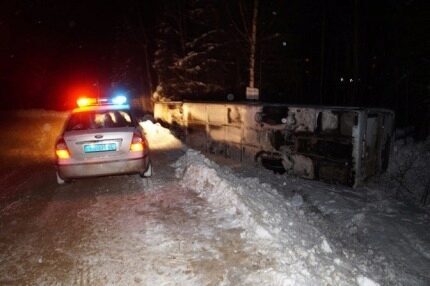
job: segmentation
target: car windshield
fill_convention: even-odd
[[[123,110],[102,110],[100,111],[89,111],[73,113],[70,117],[66,125],[66,131],[108,128],[135,127],[134,121],[130,115],[129,111]]]

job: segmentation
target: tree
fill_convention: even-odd
[[[258,0],[254,0],[253,7],[252,28],[250,40],[250,55],[249,76],[249,87],[254,88],[255,86],[255,66],[256,56],[257,34],[258,4]]]
[[[152,63],[153,60],[149,51],[154,48],[154,44],[148,35],[153,33],[156,12],[154,12],[154,18],[149,17],[146,11],[151,8],[155,11],[157,9],[147,2],[136,0],[132,0],[126,5],[120,5],[119,15],[115,29],[115,35],[112,54],[112,68],[111,81],[113,85],[128,90],[133,97],[139,97],[141,103],[146,111],[152,110],[151,96],[154,91],[154,86]]]
[[[215,98],[226,92],[231,84],[231,73],[233,65],[230,49],[233,42],[228,36],[224,28],[224,24],[220,17],[221,1],[200,1],[196,0],[185,3],[181,1],[164,1],[163,17],[158,29],[157,46],[154,55],[154,68],[158,73],[159,86],[156,93],[161,96],[173,99],[179,99],[185,96],[189,97],[200,98],[204,95]]]

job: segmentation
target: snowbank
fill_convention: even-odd
[[[0,156],[3,160],[3,164],[11,166],[22,165],[29,162],[21,162],[23,157],[32,162],[41,161],[52,160],[54,155],[53,148],[57,137],[61,132],[65,120],[68,114],[67,112],[33,109],[28,110],[6,111],[1,116],[4,121],[2,125],[2,133],[4,137],[10,139],[0,142]],[[11,148],[11,142],[14,142],[15,148]]]
[[[399,198],[401,197],[409,199],[416,202],[421,205],[425,205],[430,206],[430,193],[426,199],[426,192],[430,192],[430,137],[424,142],[415,143],[411,140],[400,140],[395,143],[394,150],[387,172],[382,177],[379,185],[389,193]]]
[[[240,178],[232,174],[230,169],[219,166],[195,150],[188,150],[173,166],[176,170],[176,176],[181,179],[182,185],[196,192],[217,208],[220,208],[231,214],[236,223],[240,224],[244,230],[242,236],[248,241],[254,241],[260,246],[265,256],[274,261],[272,267],[249,275],[248,281],[253,281],[253,285],[266,282],[264,285],[379,285],[364,273],[349,263],[344,251],[336,249],[331,244],[317,229],[309,225],[303,212],[296,209],[300,207],[298,195],[290,201],[286,199],[268,184],[261,183],[255,178]]]
[[[65,118],[68,114],[68,112],[62,111],[46,110],[42,109],[30,109],[28,110],[19,110],[11,112],[11,113],[15,114],[20,117],[37,118],[44,117],[61,118]]]
[[[140,126],[144,129],[147,139],[148,139],[151,150],[179,149],[183,148],[183,145],[180,140],[173,136],[169,129],[164,128],[158,123],[154,123],[149,120],[145,120],[147,121],[139,122]]]

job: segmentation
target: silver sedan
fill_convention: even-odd
[[[77,107],[70,115],[66,121],[63,131],[57,140],[55,148],[57,173],[57,183],[62,184],[72,179],[84,177],[139,173],[142,177],[148,177],[152,175],[152,167],[149,155],[149,146],[142,129],[132,116],[128,108],[120,105],[102,106]]]

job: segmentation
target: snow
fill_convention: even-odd
[[[332,253],[333,252],[331,248],[326,239],[323,239],[322,243],[321,244],[321,248],[324,252],[328,253]],[[335,263],[338,264],[340,263]],[[338,259],[337,257],[336,259]]]
[[[424,209],[417,209],[409,204],[396,200],[375,181],[371,186],[357,190],[273,173],[251,164],[246,165],[213,155],[208,155],[186,147],[165,128],[150,121],[140,122],[151,146],[155,177],[144,181],[138,176],[117,176],[77,181],[59,188],[44,169],[33,175],[19,178],[28,186],[37,180],[48,181],[42,192],[53,198],[34,216],[28,216],[31,231],[20,230],[20,239],[10,239],[14,229],[22,227],[22,217],[16,215],[19,210],[30,211],[34,198],[30,197],[13,202],[1,210],[0,251],[0,275],[6,282],[27,284],[152,285],[351,285],[365,286],[386,285],[429,285],[430,254],[429,213]],[[43,149],[51,145],[66,114],[40,111],[34,111],[18,115],[29,119],[23,128],[35,136],[44,135],[48,140],[40,141],[33,157],[47,162],[51,155]],[[10,162],[30,152],[28,148],[13,146],[16,150],[7,157]],[[14,220],[8,225],[5,219],[10,217]],[[9,181],[8,177],[1,177],[0,182]],[[19,176],[18,172],[4,176]],[[7,270],[17,269],[15,274]],[[18,136],[11,130],[9,135]],[[3,145],[4,151],[11,146]]]
[[[378,286],[381,285],[377,283],[370,279],[366,277],[360,276],[357,277],[357,282],[359,286]]]
[[[45,120],[51,118],[56,118],[63,119],[67,116],[67,112],[55,111],[51,110],[39,109],[31,109],[29,110],[21,110],[10,112],[4,112],[7,114],[9,113],[9,116],[16,116],[26,118],[44,118]]]
[[[182,167],[177,169],[178,175],[183,174],[183,162],[189,162],[189,173],[184,175],[185,185],[190,186],[210,201],[214,198],[230,198],[227,202],[218,202],[225,210],[238,209],[248,230],[258,234],[257,229],[261,229],[275,237],[281,237],[286,230],[292,236],[291,226],[301,225],[301,232],[297,237],[305,238],[304,242],[310,244],[320,235],[320,249],[323,254],[334,254],[333,263],[345,267],[355,272],[365,271],[364,275],[356,276],[355,281],[359,283],[370,283],[378,280],[391,285],[426,285],[430,279],[425,269],[430,267],[429,254],[430,237],[427,230],[429,225],[429,216],[426,212],[394,199],[379,186],[354,190],[340,186],[329,185],[319,182],[313,182],[286,176],[275,175],[269,171],[247,165],[242,165],[211,155],[211,158],[228,165],[234,166],[234,170],[225,170],[207,159],[199,158],[193,151],[189,151],[186,157],[180,159],[177,164]],[[280,193],[289,200],[278,196],[276,200],[284,201],[284,206],[272,205],[268,199],[259,199],[263,194],[273,196]],[[240,177],[232,179],[233,188],[224,180],[236,173]],[[275,209],[276,216],[286,218],[277,220],[268,218],[266,213],[273,214]],[[306,227],[303,221],[290,219],[297,216],[310,224]],[[281,212],[282,208],[290,210],[290,216]],[[287,243],[288,239],[283,238],[281,243]],[[219,175],[223,179],[213,179]],[[250,185],[246,182],[250,180],[254,183]],[[212,188],[219,185],[220,190]],[[225,206],[230,201],[232,205]],[[252,188],[260,191],[253,192]],[[249,222],[256,222],[257,226]],[[312,267],[308,272],[312,274]],[[258,223],[264,227],[259,228]],[[321,268],[322,263],[317,263]],[[260,178],[261,182],[254,177]],[[245,207],[240,203],[245,203]]]
[[[260,273],[271,274],[265,277],[267,285],[320,285],[329,284],[352,285],[354,281],[353,276],[361,271],[348,264],[340,265],[333,262],[341,253],[334,253],[326,239],[317,229],[307,224],[303,217],[296,216],[294,212],[290,212],[293,201],[286,201],[276,190],[254,178],[239,178],[232,174],[230,170],[220,166],[209,160],[197,151],[190,150],[173,165],[176,169],[176,176],[181,178],[182,186],[196,192],[214,206],[225,211],[232,216],[230,220],[223,221],[226,226],[233,224],[241,226],[244,230],[241,235],[250,244],[258,245],[259,252],[263,253],[273,262],[269,269],[262,269]],[[262,276],[250,274],[245,276],[253,281],[252,286],[264,281],[252,280]],[[343,257],[343,261],[347,261],[347,257]]]
[[[294,194],[291,200],[292,205],[296,207],[299,207],[303,205],[303,199],[301,195],[296,193],[297,194]]]
[[[390,161],[388,169],[386,173],[382,175],[376,183],[377,184],[376,188],[380,188],[385,191],[388,195],[399,197],[404,199],[408,199],[414,203],[424,205],[422,200],[427,188],[430,189],[430,136],[426,141],[417,143],[413,142],[412,138],[408,138],[396,141],[394,145],[394,151]],[[430,194],[425,205],[430,208]]]
[[[164,128],[158,123],[153,123],[149,120],[147,120],[139,123],[144,130],[145,134],[150,141],[150,149],[155,150],[172,149],[183,148],[181,141],[174,137],[168,129]]]
[[[97,277],[105,277],[104,284],[116,284],[125,285],[138,282],[147,285],[166,285],[173,281],[174,285],[203,285],[212,283],[218,285],[351,285],[369,286],[382,284],[398,285],[423,285],[429,280],[424,269],[429,266],[428,255],[428,236],[423,236],[425,225],[398,222],[413,215],[409,210],[402,211],[402,206],[384,197],[375,200],[380,194],[373,190],[362,193],[349,189],[272,174],[260,169],[250,169],[242,173],[227,166],[220,165],[199,152],[185,147],[166,129],[157,124],[147,121],[142,123],[153,151],[175,149],[184,154],[169,166],[173,169],[171,181],[167,183],[165,179],[152,179],[151,186],[143,189],[148,197],[130,199],[126,202],[112,202],[112,198],[106,199],[99,198],[96,207],[100,213],[95,213],[93,209],[80,214],[102,224],[96,232],[98,242],[110,248],[117,249],[114,256],[100,256],[99,251],[90,257],[83,258]],[[109,217],[105,212],[112,207],[119,210],[114,220],[100,222],[100,218]],[[413,262],[420,277],[401,271],[407,263]],[[143,269],[136,266],[143,256],[146,263]],[[136,213],[146,215],[140,223],[135,219]],[[428,217],[416,217],[417,221],[428,222]],[[99,266],[98,261],[108,261],[108,273],[105,264]],[[401,241],[392,241],[392,237],[402,237]],[[118,240],[123,243],[118,249]],[[160,208],[165,214],[160,216]]]

